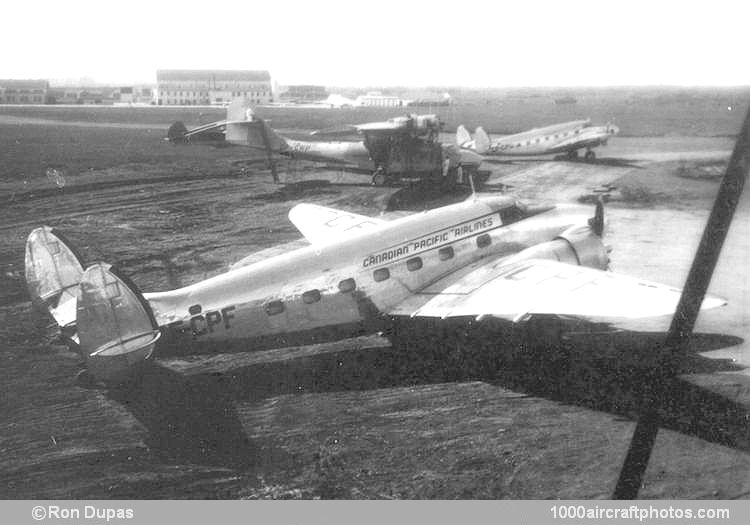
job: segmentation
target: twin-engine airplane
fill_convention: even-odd
[[[587,149],[584,157],[587,161],[595,159],[595,153],[592,148],[602,145],[606,145],[609,138],[619,133],[619,128],[611,123],[604,126],[592,126],[589,120],[580,120],[534,129],[520,133],[492,140],[482,127],[476,127],[474,140],[463,125],[459,126],[456,133],[456,141],[461,148],[471,150],[483,155],[510,156],[529,156],[565,153],[570,160],[577,159],[579,149]]]
[[[223,133],[224,141],[229,144],[246,146],[294,159],[337,164],[372,173],[372,184],[380,185],[406,178],[413,179],[418,178],[461,183],[464,176],[478,169],[483,159],[480,154],[449,144],[441,144],[438,139],[442,124],[436,115],[407,115],[385,121],[352,126],[353,130],[364,136],[364,141],[302,141],[281,136],[256,115],[245,100],[237,99],[231,103],[227,110],[227,119],[187,130],[183,123],[177,121],[169,128],[167,140],[174,143],[186,142],[207,137],[215,139]]]
[[[469,332],[494,326],[490,319],[522,324],[535,315],[569,316],[607,321],[671,314],[681,294],[678,289],[608,272],[608,251],[603,242],[603,206],[599,202],[593,217],[576,206],[531,207],[504,196],[470,200],[390,221],[308,204],[296,205],[288,216],[311,245],[258,262],[242,261],[227,272],[189,286],[165,292],[143,293],[116,268],[100,261],[87,267],[62,235],[49,227],[38,228],[28,236],[25,258],[26,278],[33,301],[44,304],[68,339],[87,361],[87,377],[112,386],[132,379],[163,348],[186,352],[206,344],[221,351],[245,351],[257,348],[321,342],[381,331],[389,334],[389,327],[423,320],[435,325],[466,320]],[[709,296],[703,303],[704,309],[723,305],[723,300]]]

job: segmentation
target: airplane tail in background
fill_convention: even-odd
[[[471,136],[467,129],[463,125],[459,125],[456,131],[456,144],[460,147],[465,147],[465,145],[471,141]]]
[[[287,149],[287,141],[279,135],[262,119],[256,116],[248,100],[244,99],[236,99],[227,107],[226,142],[257,148],[276,153]]]
[[[475,151],[481,155],[485,154],[489,151],[491,143],[490,138],[483,128],[481,126],[476,128],[475,133],[474,139],[475,143]]]

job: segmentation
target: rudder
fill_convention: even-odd
[[[475,151],[480,154],[485,154],[489,151],[491,143],[490,137],[480,125],[475,131],[475,136],[474,140],[475,144]]]
[[[80,296],[79,283],[84,272],[82,259],[70,242],[58,231],[47,226],[43,226],[32,231],[27,238],[25,250],[25,280],[33,303],[46,309],[61,328],[75,327],[77,302]]]
[[[77,310],[77,323],[81,351],[84,355],[90,372],[99,380],[107,384],[120,384],[136,377],[141,367],[150,360],[156,343],[160,336],[159,328],[148,303],[135,285],[110,265],[96,262],[83,273],[80,284],[80,297]]]

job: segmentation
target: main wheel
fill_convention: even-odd
[[[385,173],[382,172],[378,172],[373,175],[372,180],[372,184],[375,186],[383,186],[387,183],[388,179],[388,178]]]
[[[569,151],[567,155],[568,160],[574,160],[578,159],[578,151],[576,150],[571,150],[573,151]]]
[[[588,150],[585,154],[584,158],[585,158],[586,161],[590,161],[595,159],[596,157],[595,152],[591,150]]]

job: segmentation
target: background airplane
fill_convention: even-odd
[[[476,173],[483,159],[480,154],[449,144],[441,144],[438,140],[442,124],[435,115],[409,115],[382,122],[364,124],[351,127],[365,137],[362,141],[304,141],[281,136],[253,112],[245,100],[236,100],[227,108],[227,119],[187,130],[183,123],[177,121],[169,129],[167,139],[173,143],[186,142],[205,137],[209,134],[214,139],[217,133],[223,133],[226,143],[265,150],[269,155],[276,154],[295,159],[329,163],[366,171],[372,175],[372,183],[376,185],[398,182],[402,180],[424,180],[449,185],[468,183],[468,173]]]
[[[457,128],[456,141],[461,148],[472,150],[482,155],[513,156],[527,156],[565,153],[572,160],[578,157],[578,150],[586,148],[584,157],[587,161],[595,158],[595,154],[592,148],[602,145],[606,145],[608,140],[619,132],[619,128],[611,123],[604,126],[592,126],[589,120],[579,120],[538,128],[492,140],[482,127],[477,127],[473,140],[463,124]]]

